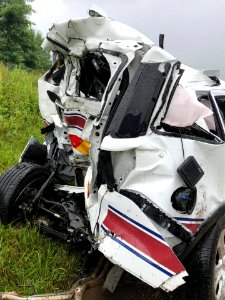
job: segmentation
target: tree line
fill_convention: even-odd
[[[50,59],[49,54],[44,52],[40,47],[42,43],[43,39],[42,35],[38,32],[35,31],[32,27],[33,23],[29,20],[29,16],[34,12],[30,3],[34,0],[0,0],[0,60],[8,66],[11,67],[18,66],[27,68],[32,69],[48,69],[50,64]]]

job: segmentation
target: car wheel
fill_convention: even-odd
[[[187,299],[221,300],[225,300],[225,219],[223,216],[216,224],[207,234],[204,238],[198,245],[194,251],[191,256],[186,262],[186,266],[190,276],[187,280],[188,284],[187,289]]]
[[[214,280],[215,298],[218,299],[225,299],[225,230],[224,228],[221,232],[218,242],[217,246],[216,259],[215,263]]]
[[[46,168],[42,166],[29,163],[19,163],[9,169],[1,175],[0,180],[0,218],[3,224],[7,224],[17,219],[26,219],[26,207],[29,203],[35,196],[40,188],[49,176],[49,173]]]

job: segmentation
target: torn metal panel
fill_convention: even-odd
[[[187,276],[184,268],[158,231],[151,222],[144,214],[140,212],[136,205],[127,198],[121,195],[116,195],[116,192],[107,194],[103,187],[99,191],[99,198],[103,197],[101,208],[101,213],[98,220],[100,228],[101,242],[98,249],[113,262],[119,265],[123,266],[123,268],[139,278],[155,287],[161,286],[170,279],[170,283],[173,279],[176,283],[167,285],[167,290],[172,290],[176,287],[184,282],[182,277]],[[177,277],[175,275],[183,273]]]
[[[177,218],[182,218],[184,214],[179,214],[173,209],[169,200],[174,190],[183,184],[181,179],[177,173],[177,168],[183,161],[182,145],[179,138],[160,136],[153,134],[149,136],[141,137],[134,139],[113,139],[109,137],[105,137],[101,148],[116,152],[117,157],[121,155],[120,152],[134,149],[135,153],[133,156],[133,170],[129,172],[125,179],[119,187],[123,189],[133,190],[145,195],[166,211],[171,215]],[[204,170],[205,174],[198,184],[198,198],[196,207],[191,218],[196,219],[200,218],[205,219],[210,212],[216,208],[217,203],[223,201],[224,189],[222,184],[216,192],[214,187],[223,174],[224,170],[219,167],[220,163],[217,157],[224,157],[223,148],[223,144],[216,146],[212,144],[203,143],[195,140],[183,139],[185,155],[187,157],[195,152],[195,157]],[[205,156],[208,153],[213,161],[213,165],[206,165]],[[120,176],[115,176],[119,184],[120,182]],[[174,149],[177,149],[177,153],[174,157]],[[113,162],[117,165],[119,158]],[[154,189],[150,189],[149,186],[154,186]],[[123,169],[125,173],[125,163]],[[211,199],[209,202],[205,199]]]
[[[149,45],[150,46],[155,44],[141,33],[130,27],[117,21],[112,20],[107,17],[98,17],[94,16],[94,17],[81,18],[68,21],[69,22],[58,24],[54,24],[47,36],[42,46],[44,50],[53,51],[57,51],[61,52],[66,55],[71,51],[74,56],[78,57],[82,57],[85,52],[85,42],[89,40],[95,39],[100,41],[115,40],[132,40],[137,42],[141,44]]]
[[[49,90],[56,93],[57,95],[59,92],[59,86],[56,86],[50,83],[45,80],[46,74],[45,74],[39,79],[38,84],[39,102],[39,106],[40,112],[44,120],[45,120],[49,123],[53,123],[53,120],[51,115],[56,115],[57,113],[56,107],[54,103],[50,100],[48,95],[47,92]]]

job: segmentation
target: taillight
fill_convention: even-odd
[[[79,137],[78,136],[69,134],[70,135],[68,135],[71,142],[71,145],[75,148],[76,148],[82,143],[82,139]]]
[[[89,155],[90,145],[90,143],[88,141],[84,140],[76,135],[72,135],[70,134],[68,135],[71,142],[72,147],[73,147],[78,151],[82,153],[82,154]]]

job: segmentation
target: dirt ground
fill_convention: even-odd
[[[105,293],[101,287],[94,288],[87,290],[85,294],[84,295],[83,300],[173,300],[178,299],[177,295],[178,293],[174,294],[175,293],[169,294],[165,292],[158,289],[156,290],[144,284],[122,284],[117,287],[116,291],[112,294],[109,292]],[[182,293],[179,292],[179,296],[179,300],[183,300]]]

